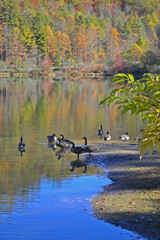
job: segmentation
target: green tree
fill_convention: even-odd
[[[143,156],[147,150],[151,156],[153,149],[154,145],[160,154],[160,76],[154,76],[151,74],[144,74],[143,78],[136,80],[134,79],[133,75],[129,74],[124,74],[122,73],[114,75],[113,80],[114,85],[118,85],[119,87],[111,91],[110,95],[106,98],[101,101],[100,105],[107,101],[109,106],[113,102],[119,105],[118,109],[122,109],[122,114],[123,114],[130,110],[132,115],[142,114],[143,120],[148,120],[148,125],[142,134],[142,138],[139,143],[140,151],[140,156]]]
[[[5,23],[9,25],[11,25],[15,27],[19,26],[20,22],[24,21],[23,20],[23,15],[21,14],[20,13],[19,1],[17,0],[1,0],[0,3],[0,20]]]

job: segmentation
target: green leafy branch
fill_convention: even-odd
[[[108,97],[100,101],[99,106],[103,105],[107,101],[109,107],[113,102],[118,105],[118,109],[122,109],[121,113],[123,114],[131,110],[131,115],[136,115],[141,113],[143,120],[147,120],[149,124],[147,128],[143,132],[141,141],[139,142],[140,152],[140,156],[144,155],[148,148],[149,154],[152,154],[154,145],[160,154],[160,76],[155,75],[148,73],[143,75],[142,79],[136,80],[132,74],[125,74],[121,73],[113,76],[113,81],[112,79],[113,84],[116,88],[112,90]]]

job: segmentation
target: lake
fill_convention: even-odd
[[[113,106],[109,107],[105,104],[100,108],[98,107],[99,101],[108,95],[112,88],[110,79],[103,80],[89,80],[78,82],[29,79],[1,79],[0,82],[0,196],[0,232],[1,240],[25,240],[40,239],[49,240],[54,239],[58,240],[107,239],[111,240],[120,239],[126,240],[133,239],[137,239],[137,235],[129,231],[111,225],[97,219],[93,214],[90,199],[100,192],[103,186],[111,183],[107,176],[107,170],[93,164],[88,166],[86,172],[81,168],[76,168],[71,172],[70,162],[76,160],[76,156],[69,151],[61,153],[59,148],[54,149],[48,146],[46,137],[54,133],[58,137],[63,133],[65,137],[71,139],[77,144],[82,144],[84,135],[88,138],[88,143],[100,143],[105,141],[97,136],[97,131],[102,123],[104,131],[110,130],[113,139],[118,140],[118,136],[127,130],[132,139],[138,135],[140,129],[144,126],[140,117],[130,117],[129,113],[123,116],[117,111],[117,107]],[[18,143],[22,135],[26,146],[26,152],[20,153],[18,150]],[[79,157],[84,160],[85,156],[82,155]]]

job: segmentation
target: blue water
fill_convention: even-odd
[[[55,182],[53,178],[48,180],[43,178],[41,180],[40,188],[34,190],[30,190],[28,194],[28,199],[25,195],[25,202],[23,198],[18,196],[14,197],[14,203],[12,211],[12,214],[1,214],[0,237],[1,240],[9,239],[14,240],[28,240],[32,239],[43,240],[49,240],[53,239],[58,240],[77,240],[106,239],[111,240],[122,239],[126,240],[133,239],[137,239],[138,235],[126,230],[111,225],[99,220],[93,216],[92,207],[91,208],[90,198],[94,197],[102,188],[102,186],[110,182],[106,175],[92,176],[88,176],[84,174],[83,176],[78,176],[74,175],[69,179],[59,182]]]
[[[127,130],[131,138],[136,137],[143,125],[141,119],[138,117],[131,119],[130,115],[121,116],[114,105],[109,108],[104,105],[100,108],[98,107],[99,101],[108,95],[111,89],[111,85],[110,81],[93,81],[84,83],[76,82],[57,82],[44,80],[40,81],[26,79],[23,81],[14,80],[16,81],[0,81],[0,240],[93,240],[97,239],[104,240],[124,240],[137,239],[138,235],[107,223],[94,217],[93,211],[90,200],[92,198],[102,190],[102,186],[109,184],[110,182],[104,169],[98,169],[97,166],[88,166],[87,173],[83,173],[83,168],[75,169],[74,172],[70,172],[70,162],[77,159],[72,152],[58,160],[55,154],[59,149],[53,150],[47,146],[46,136],[55,133],[58,138],[62,132],[66,138],[70,138],[77,144],[82,144],[84,135],[88,138],[88,143],[104,143],[104,141],[97,136],[97,131],[102,123],[105,131],[109,130],[116,141],[119,135]],[[21,135],[26,145],[26,152],[21,155],[17,148]]]

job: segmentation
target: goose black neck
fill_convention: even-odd
[[[87,145],[87,138],[85,136],[84,140],[85,138],[85,145]]]
[[[62,134],[61,133],[61,138],[64,139],[64,135]]]

